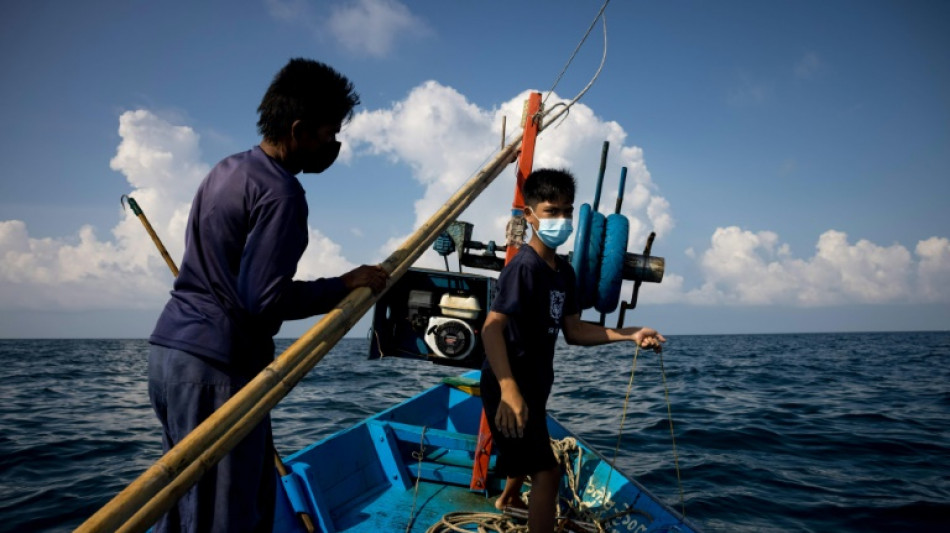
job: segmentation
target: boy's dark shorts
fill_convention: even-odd
[[[545,406],[547,398],[547,393],[541,397],[525,397],[528,407],[528,420],[521,438],[506,438],[495,425],[495,417],[500,403],[501,393],[497,380],[489,373],[483,371],[481,381],[481,397],[497,454],[495,473],[507,477],[531,475],[557,467],[558,463],[551,448],[550,437],[547,427]]]

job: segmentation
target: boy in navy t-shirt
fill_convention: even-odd
[[[597,345],[622,341],[636,342],[641,347],[660,351],[665,338],[653,329],[634,327],[612,329],[582,321],[576,295],[575,275],[570,264],[556,255],[556,249],[571,235],[575,184],[573,176],[565,170],[539,169],[530,174],[524,184],[525,216],[534,231],[531,238],[501,271],[494,299],[481,333],[487,356],[481,379],[481,393],[487,418],[497,450],[496,471],[508,477],[506,487],[496,502],[496,508],[521,506],[520,491],[525,476],[532,476],[532,490],[529,505],[529,532],[550,533],[554,529],[556,499],[561,470],[552,451],[546,424],[546,405],[554,379],[553,360],[556,340],[561,330],[570,345]]]

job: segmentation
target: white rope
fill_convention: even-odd
[[[528,533],[527,525],[514,523],[511,516],[499,513],[479,512],[461,512],[449,512],[441,518],[439,522],[431,526],[425,533],[442,533],[447,532],[470,533],[474,531],[481,533],[493,532],[498,533]],[[475,531],[470,527],[475,526]]]
[[[562,121],[566,119],[571,107],[584,96],[593,85],[598,78],[604,68],[607,56],[607,37],[606,18],[603,13],[610,1],[606,0],[598,14],[593,20],[587,33],[578,45],[567,64],[542,102],[542,110],[539,114],[538,120],[552,113],[557,108],[561,106],[565,106],[567,112],[558,115],[563,116]],[[543,104],[551,93],[572,60],[577,51],[586,39],[598,18],[602,19],[604,41],[601,61],[597,70],[591,79],[583,89],[567,103],[563,102],[556,104],[547,110],[543,110]],[[551,122],[546,124],[542,123],[540,129],[543,130],[551,126]]]
[[[572,520],[590,523],[599,533],[605,533],[604,521],[590,509],[589,505],[583,503],[582,494],[579,486],[583,455],[580,447],[574,437],[567,437],[558,441],[552,440],[552,448],[559,462],[564,469],[564,473],[570,494],[566,505],[567,509],[560,511],[559,514],[570,516]]]
[[[572,54],[556,78],[552,86],[543,100],[542,105],[553,92],[556,87],[581,48],[594,27],[598,19],[603,17],[604,31],[604,52],[600,67],[595,75],[594,80],[599,75],[600,71],[603,67],[606,57],[606,18],[603,14],[610,0],[606,0],[593,20],[582,38],[575,48]],[[587,86],[572,102],[572,104],[593,84],[593,79]]]

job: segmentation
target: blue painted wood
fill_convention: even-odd
[[[295,473],[291,470],[288,474],[280,477],[284,492],[287,496],[293,513],[310,513],[309,506],[306,505],[304,493]]]
[[[398,448],[397,438],[394,433],[390,423],[372,420],[366,423],[376,449],[376,453],[383,469],[390,481],[394,485],[401,485],[403,489],[408,489],[412,484],[401,454]]]
[[[441,384],[287,457],[285,461],[296,475],[319,531],[328,533],[361,532],[397,532],[422,533],[446,513],[458,511],[495,512],[493,501],[505,480],[490,474],[490,496],[469,491],[468,486],[481,406],[480,399]],[[549,415],[547,422],[552,438],[575,437],[582,451],[573,463],[579,474],[578,488],[583,504],[603,516],[625,513],[608,524],[607,531],[614,533],[693,532],[698,530],[631,478],[612,468],[602,456]],[[279,494],[274,531],[295,533],[304,530],[284,494]],[[424,429],[425,434],[421,464],[417,454]],[[478,371],[465,374],[477,379]]]
[[[307,511],[313,521],[320,529],[323,533],[335,533],[336,531],[331,518],[330,509],[320,489],[316,484],[311,482],[313,470],[309,464],[303,463],[295,463],[291,466],[291,470],[298,479],[298,487],[305,496],[309,505]]]
[[[396,439],[418,447],[424,431],[425,435],[423,443],[426,448],[448,448],[454,450],[468,451],[474,453],[477,442],[477,437],[456,432],[425,428],[396,422],[390,422],[386,424],[392,431]]]
[[[424,462],[422,465],[412,464],[407,465],[410,473],[413,477],[418,476],[423,481],[455,486],[465,488],[469,486],[471,475],[471,462],[466,466],[462,466],[449,464],[429,463]],[[504,487],[505,479],[496,477],[488,480],[489,485],[488,489],[497,495]],[[494,501],[490,497],[489,501]]]

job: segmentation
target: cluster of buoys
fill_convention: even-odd
[[[580,206],[573,253],[570,259],[576,275],[579,304],[582,310],[593,308],[603,314],[613,312],[619,304],[629,231],[629,219],[620,213],[627,171],[625,166],[621,171],[618,196],[614,213],[605,216],[598,211],[600,196],[604,175],[609,142],[605,141],[602,153],[601,163],[593,205],[585,203]]]

